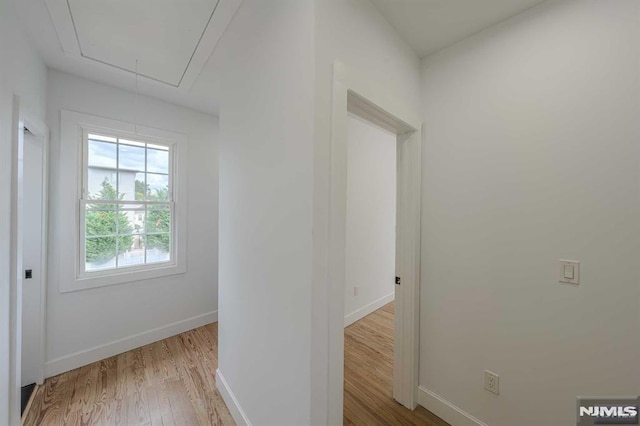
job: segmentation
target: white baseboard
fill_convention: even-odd
[[[395,296],[395,291],[385,296],[345,316],[344,321],[344,326],[346,327],[372,313],[383,306],[393,301]]]
[[[56,358],[45,363],[45,377],[51,377],[110,357],[179,334],[217,321],[218,310],[199,315],[140,333],[121,339],[61,357]]]
[[[419,385],[418,392],[418,403],[422,406],[447,422],[453,426],[486,426],[488,425],[470,414],[431,391]]]
[[[242,409],[239,403],[219,369],[216,369],[216,385],[233,418],[238,426],[252,426],[246,414]]]

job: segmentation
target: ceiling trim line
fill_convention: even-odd
[[[212,12],[200,36],[183,72],[177,85],[180,86],[189,67],[207,31],[207,29],[211,23],[213,17],[221,1],[222,0],[217,0]]]
[[[152,77],[145,74],[137,73],[127,68],[123,67],[103,61],[96,58],[91,57],[81,53],[81,58],[88,60],[101,64],[132,74],[136,75],[140,77],[177,88],[179,87],[179,85]]]
[[[190,90],[204,68],[209,58],[215,50],[219,42],[241,5],[244,0],[219,0],[207,26],[199,42],[180,81],[179,86],[181,89]]]
[[[67,56],[78,57],[81,55],[79,43],[72,18],[69,4],[67,0],[45,0],[45,2],[51,18],[63,51]]]

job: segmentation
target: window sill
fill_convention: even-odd
[[[121,284],[152,279],[181,274],[186,272],[186,267],[179,264],[172,263],[148,269],[133,271],[114,271],[108,274],[104,273],[96,276],[87,275],[77,278],[71,282],[61,283],[60,289],[60,293],[65,293]]]

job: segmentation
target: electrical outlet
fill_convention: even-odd
[[[354,286],[353,289],[353,294],[354,296],[358,296],[359,288],[358,286]]]
[[[499,396],[499,376],[491,371],[485,370],[484,375],[484,389],[489,391]]]

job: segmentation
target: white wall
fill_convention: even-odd
[[[576,395],[640,395],[640,325],[638,169],[640,157],[638,55],[640,44],[639,3],[632,0],[572,0],[546,3],[425,59],[423,65],[425,138],[423,184],[423,238],[420,383],[424,387],[492,426],[575,424]],[[579,287],[557,283],[557,259],[581,260],[581,282]],[[483,390],[483,371],[487,368],[499,374],[501,395],[497,397]]]
[[[350,114],[348,132],[346,253],[345,306],[345,326],[358,320],[393,300],[395,287],[394,280],[395,276],[396,176],[396,135],[357,116]],[[358,286],[357,295],[353,291]]]
[[[327,379],[331,365],[331,382],[341,386],[341,379],[337,376],[341,369],[339,358],[342,348],[335,342],[344,337],[341,328],[344,314],[339,304],[333,304],[330,311],[329,300],[337,300],[342,294],[343,288],[337,289],[340,293],[327,292],[329,267],[328,252],[330,173],[331,119],[333,75],[333,64],[337,60],[356,70],[369,76],[370,80],[378,82],[395,95],[395,101],[418,111],[420,107],[420,61],[416,55],[368,0],[315,0],[315,33],[316,67],[314,170],[313,239],[312,374],[312,417],[314,424],[342,424],[342,394],[337,388],[329,389]],[[340,327],[332,326],[333,334],[329,336],[329,321],[340,321]],[[331,418],[327,418],[327,407],[331,407]]]
[[[184,274],[60,294],[60,269],[64,262],[74,262],[73,254],[59,252],[57,243],[70,233],[60,213],[62,207],[57,194],[75,189],[60,187],[61,175],[76,171],[60,169],[60,111],[64,109],[129,122],[134,118],[135,94],[96,83],[67,74],[51,70],[48,75],[48,121],[51,131],[51,147],[49,287],[47,309],[47,370],[49,374],[101,358],[107,353],[124,351],[216,318],[217,295],[218,125],[215,117],[143,96],[139,97],[136,118],[137,124],[184,134],[188,137],[188,160],[187,272]]]
[[[311,0],[245,0],[225,34],[215,54],[222,65],[222,92],[220,114],[220,238],[219,387],[237,420],[243,413],[248,421],[257,425],[304,425],[310,423],[310,316],[313,112],[313,9]],[[238,405],[229,396],[234,395]]]
[[[9,304],[10,300],[10,287],[9,283],[10,255],[11,167],[12,127],[12,99],[14,94],[18,95],[22,102],[38,119],[45,119],[46,67],[29,42],[24,34],[12,0],[0,0],[0,424],[9,424],[10,408],[19,415],[19,400],[9,402],[9,371],[10,329],[11,325]],[[17,425],[17,418],[12,419]]]

